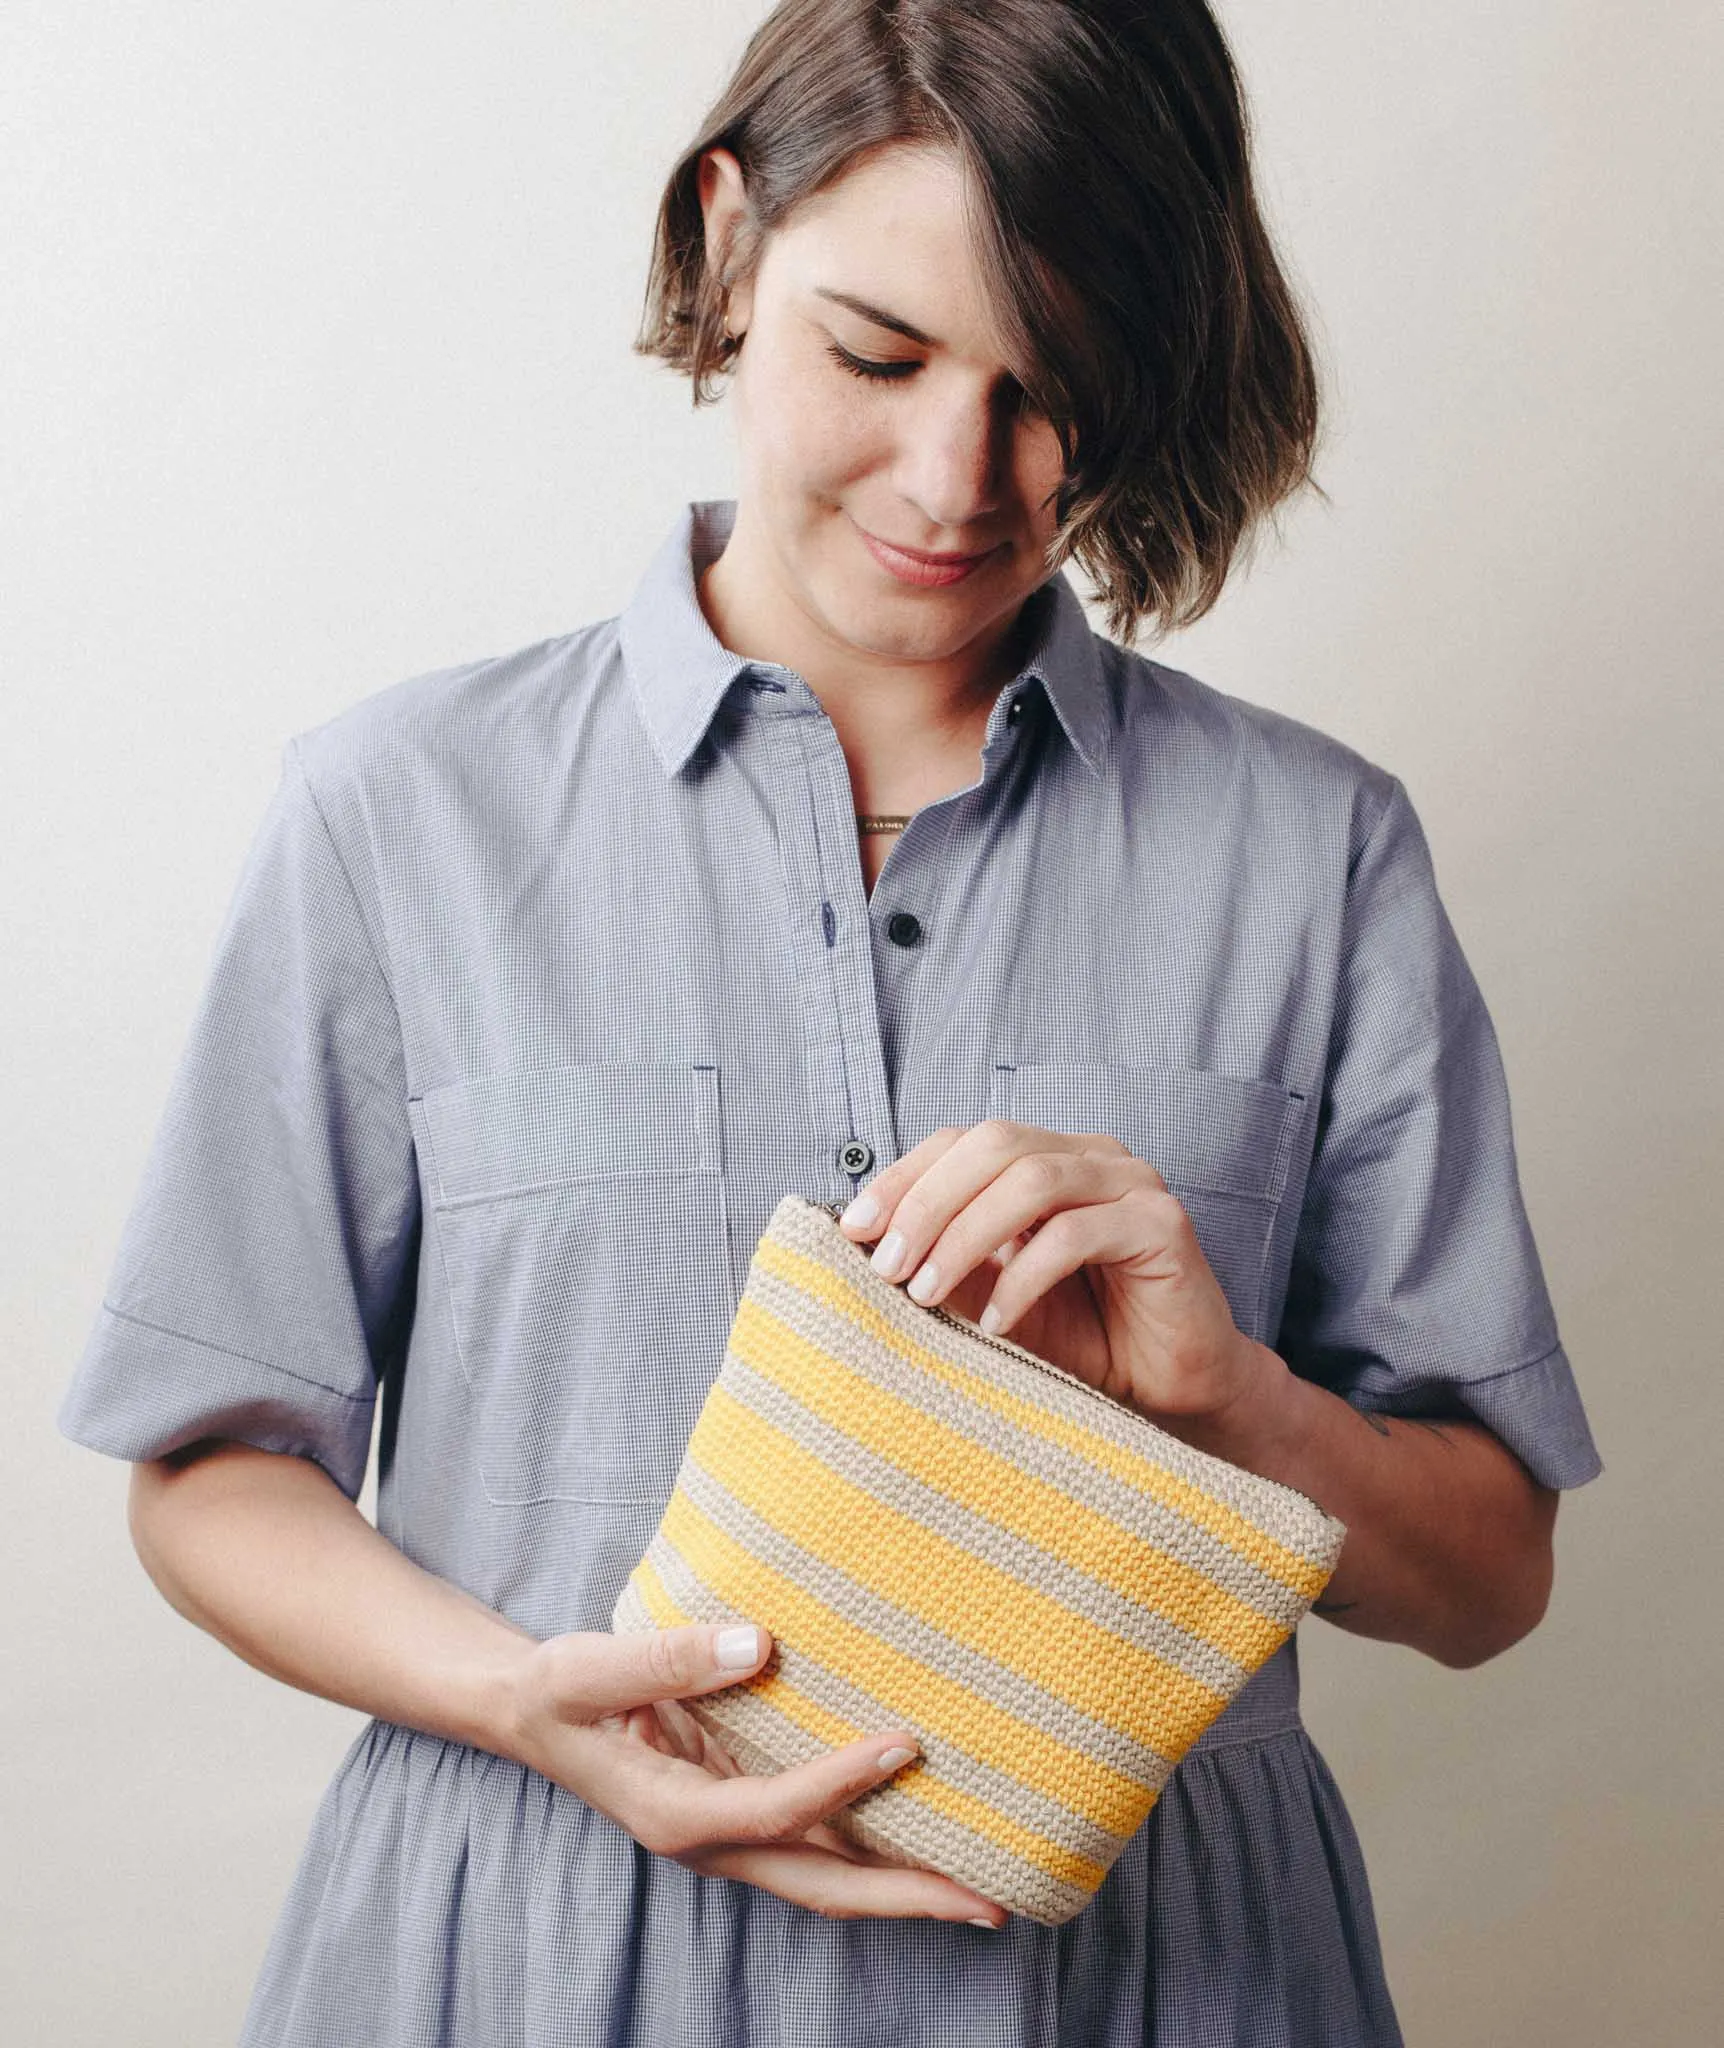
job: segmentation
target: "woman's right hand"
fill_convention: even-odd
[[[770,1776],[747,1775],[675,1702],[740,1684],[760,1670],[773,1646],[767,1630],[756,1630],[758,1654],[740,1666],[720,1666],[716,1646],[725,1626],[692,1625],[641,1633],[569,1632],[537,1643],[523,1657],[511,1706],[508,1753],[612,1818],[645,1847],[706,1875],[734,1876],[830,1917],[919,1916],[1002,1925],[1007,1915],[998,1904],[934,1871],[888,1862],[825,1826],[825,1818],[904,1767],[904,1758],[882,1769],[879,1759],[894,1749],[919,1749],[913,1732],[886,1730]]]

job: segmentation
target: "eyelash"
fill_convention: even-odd
[[[885,364],[855,356],[834,341],[826,344],[826,351],[831,358],[847,371],[868,381],[879,382],[900,381],[918,366],[914,362]]]
[[[826,353],[842,368],[851,374],[870,382],[883,383],[902,381],[920,366],[914,362],[882,363],[854,355],[833,340],[825,345]],[[1020,411],[1027,416],[1034,411],[1026,393],[1020,388],[1017,402]]]

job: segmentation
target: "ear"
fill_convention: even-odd
[[[698,191],[704,219],[705,247],[708,266],[715,277],[723,274],[738,226],[748,215],[748,203],[741,165],[732,152],[717,146],[702,153],[698,169]],[[746,306],[733,300],[734,323],[739,331],[746,325]]]

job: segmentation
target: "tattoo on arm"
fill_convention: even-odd
[[[1405,1416],[1395,1418],[1411,1427],[1416,1427],[1427,1431],[1454,1449],[1453,1434],[1439,1422],[1430,1418],[1415,1416]],[[1361,1409],[1354,1411],[1360,1414],[1363,1420],[1381,1436],[1388,1437],[1392,1433],[1388,1418],[1368,1410]]]

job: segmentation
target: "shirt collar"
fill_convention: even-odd
[[[649,563],[619,620],[623,660],[647,734],[667,775],[676,775],[699,744],[721,702],[738,676],[765,665],[726,650],[711,629],[697,597],[696,578],[722,551],[735,522],[736,499],[689,500]],[[1062,569],[1029,596],[1037,616],[1032,644],[1017,679],[1041,681],[1070,743],[1094,775],[1104,773],[1111,720],[1102,662],[1102,641],[1091,627],[1078,597]]]

